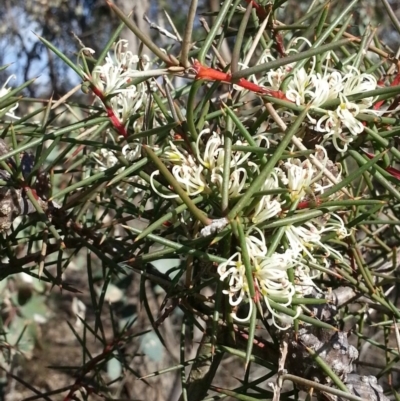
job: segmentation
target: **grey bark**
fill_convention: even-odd
[[[132,12],[133,12],[131,17],[142,32],[143,32],[150,36],[150,31],[148,25],[143,18],[144,14],[148,13],[149,7],[149,0],[116,0],[116,5],[127,15]],[[134,54],[138,54],[140,44],[136,36],[128,28],[124,28],[121,33],[121,39],[126,39],[129,44],[128,49]],[[143,53],[149,55],[150,53],[146,46],[143,49]]]

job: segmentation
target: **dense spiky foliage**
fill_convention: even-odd
[[[69,328],[81,345],[83,358],[64,368],[75,374],[66,387],[47,393],[37,390],[41,398],[60,393],[65,400],[96,395],[110,399],[137,397],[127,387],[131,377],[144,375],[134,364],[142,355],[157,361],[163,345],[175,356],[168,366],[152,374],[159,377],[180,370],[182,399],[198,400],[231,396],[240,399],[340,399],[365,400],[386,399],[376,377],[394,394],[397,382],[392,369],[398,358],[397,334],[398,309],[397,268],[399,181],[397,135],[399,79],[398,59],[384,48],[374,30],[366,27],[361,38],[348,33],[356,0],[340,10],[330,11],[330,4],[314,2],[296,24],[285,25],[278,21],[286,2],[225,1],[201,40],[191,42],[198,1],[191,1],[185,32],[157,27],[175,41],[165,50],[146,37],[114,4],[108,4],[122,23],[100,55],[83,43],[74,62],[43,38],[41,42],[81,78],[86,104],[70,103],[68,96],[40,107],[38,103],[18,95],[30,82],[12,91],[8,80],[0,92],[1,137],[0,150],[0,207],[3,309],[3,367],[11,374],[18,353],[32,357],[34,340],[40,341],[39,328],[47,319],[51,289],[71,293],[73,318]],[[127,42],[117,37],[125,25],[150,49],[152,56],[131,53]],[[138,310],[126,313],[128,286],[135,286],[148,320],[138,326]],[[237,387],[226,376],[226,357],[240,359]],[[384,351],[384,359],[376,362],[364,355],[368,347]],[[195,358],[188,355],[197,329],[201,334]],[[370,377],[361,377],[363,361],[377,369]],[[219,51],[224,43],[231,47],[231,58],[226,61]],[[89,335],[102,345],[95,355],[91,349]],[[169,321],[179,322],[179,330],[162,331]],[[30,102],[29,113],[22,115],[18,104]],[[78,294],[87,292],[86,303]],[[184,367],[191,365],[188,377]],[[258,366],[269,370],[261,374]]]

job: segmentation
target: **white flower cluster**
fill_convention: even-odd
[[[89,77],[86,73],[86,77],[102,96],[102,103],[106,98],[109,106],[117,117],[121,125],[125,126],[129,123],[129,118],[139,110],[143,103],[146,87],[144,83],[136,85],[130,85],[130,82],[137,77],[138,63],[142,62],[142,68],[146,69],[150,68],[150,63],[148,57],[144,55],[139,60],[139,57],[126,49],[129,43],[125,40],[120,40],[115,46],[113,54],[108,54],[105,58],[104,64],[95,67]],[[93,49],[85,48],[84,50],[94,54]]]
[[[275,252],[269,257],[266,256],[267,250],[265,244],[265,239],[261,230],[254,228],[257,232],[258,236],[252,235],[248,235],[246,240],[251,262],[253,281],[257,298],[263,298],[275,325],[280,328],[276,321],[276,319],[289,323],[291,319],[277,312],[270,306],[269,297],[272,296],[283,297],[287,299],[283,306],[289,306],[295,293],[295,288],[288,278],[287,270],[296,265],[290,251],[280,254]],[[226,261],[218,266],[218,272],[221,280],[227,280],[229,288],[223,292],[229,296],[229,302],[234,308],[243,302],[248,302],[250,297],[249,290],[249,286],[246,276],[246,270],[241,257],[241,253],[237,252]],[[249,302],[249,312],[248,316],[244,318],[239,318],[234,311],[232,314],[235,319],[240,322],[247,322],[252,313],[253,303]]]
[[[169,166],[174,177],[189,196],[195,196],[201,193],[211,194],[212,192],[219,194],[222,188],[225,156],[224,143],[224,137],[215,132],[211,133],[209,129],[205,129],[199,134],[196,146],[196,154],[192,154],[181,146],[170,141],[170,146],[161,157]],[[283,188],[289,193],[291,201],[303,201],[311,192],[315,197],[323,194],[325,190],[333,185],[330,181],[325,179],[322,172],[318,171],[308,159],[302,161],[296,158],[290,158],[279,167],[275,167],[272,173],[259,190],[263,192],[267,191],[272,193],[260,196],[251,214],[253,223],[257,224],[274,217],[283,211],[283,205],[289,201],[277,193]],[[249,186],[256,175],[260,172],[257,164],[251,160],[252,152],[233,150],[230,155],[229,192],[230,198],[240,196]],[[328,158],[324,147],[316,145],[315,157],[320,160],[324,168],[333,164]],[[254,139],[258,145],[262,144],[264,148],[269,148],[269,141],[265,136],[259,135]],[[152,183],[153,190],[161,196],[166,197],[176,197],[179,195],[166,195],[159,193]],[[246,142],[237,140],[234,145],[247,146]],[[152,179],[159,173],[157,169],[152,175]],[[340,178],[340,171],[337,177]]]
[[[301,297],[311,293],[314,286],[307,261],[318,263],[320,258],[332,257],[341,260],[341,255],[322,241],[322,235],[334,232],[337,239],[348,235],[341,217],[333,214],[298,225],[289,225],[284,228],[284,242],[288,246],[279,248],[278,251],[269,256],[263,231],[258,226],[262,223],[287,212],[293,205],[308,204],[321,195],[333,184],[322,174],[326,170],[332,170],[338,181],[342,172],[328,159],[325,148],[317,145],[314,157],[320,161],[323,168],[321,172],[307,159],[289,158],[274,169],[261,188],[262,194],[256,195],[256,199],[245,213],[253,225],[246,233],[246,245],[251,262],[252,276],[257,293],[264,298],[274,323],[278,326],[277,319],[286,323],[292,321],[287,317],[274,311],[269,302],[269,297],[278,297],[286,299],[285,306],[290,305],[295,294]],[[170,142],[170,146],[161,157],[169,167],[174,177],[188,195],[195,196],[201,193],[214,197],[219,196],[222,188],[225,156],[224,137],[205,128],[199,135],[195,152],[191,153],[182,146]],[[229,289],[225,290],[233,307],[250,300],[249,287],[241,252],[237,252],[225,262],[219,265],[218,270],[221,280],[227,280]],[[238,197],[242,195],[259,172],[259,168],[253,160],[251,152],[233,150],[230,155],[229,190],[230,197]],[[152,189],[165,198],[179,196],[160,194],[153,183],[157,171],[152,174]],[[259,136],[256,140],[266,146],[270,143],[265,137]],[[295,282],[289,280],[288,271],[292,267],[294,272]],[[247,143],[238,140],[235,145],[247,146]],[[223,218],[223,227],[228,223]],[[242,321],[235,313],[235,319]]]
[[[90,153],[90,157],[96,162],[96,169],[100,171],[104,171],[108,169],[113,167],[119,163],[116,152],[107,148],[103,148],[98,151]],[[116,187],[118,191],[122,194],[126,194],[128,188],[131,188],[134,193],[138,193],[142,191],[139,187],[130,184],[135,183],[143,186],[147,185],[145,181],[136,176],[133,177],[127,177],[124,179],[124,183]],[[139,159],[141,152],[141,148],[139,143],[134,143],[129,145],[125,145],[122,149],[122,156],[126,158],[129,162]],[[121,167],[118,171],[119,174],[124,171],[126,167]],[[125,185],[130,182],[129,186]]]
[[[338,151],[343,152],[347,150],[348,146],[364,129],[363,124],[356,118],[359,113],[371,113],[377,115],[383,112],[372,109],[376,99],[372,97],[367,97],[357,101],[348,100],[351,95],[362,94],[377,89],[377,80],[373,75],[361,72],[353,66],[344,66],[344,72],[327,67],[330,59],[328,54],[323,74],[315,71],[316,60],[314,58],[309,72],[303,67],[296,69],[294,65],[288,65],[268,72],[265,78],[259,82],[267,81],[274,91],[279,89],[284,80],[290,80],[285,93],[286,97],[297,105],[305,106],[310,103],[312,108],[319,108],[329,101],[337,99],[341,102],[334,110],[317,109],[316,113],[324,115],[317,119],[309,115],[309,119],[315,131],[322,133],[325,141],[331,140]],[[273,59],[271,55],[267,54],[262,57],[260,61],[264,62]]]
[[[284,302],[280,301],[280,305],[287,306],[291,305],[294,296],[303,297],[311,293],[315,287],[311,270],[308,266],[308,260],[317,263],[316,253],[325,252],[319,255],[327,267],[329,263],[327,258],[331,256],[342,261],[342,255],[321,241],[322,234],[328,232],[335,232],[338,239],[348,235],[341,218],[335,214],[332,219],[326,221],[319,227],[311,221],[300,226],[288,225],[285,229],[285,235],[289,246],[284,252],[275,252],[268,256],[268,252],[264,235],[262,231],[255,227],[251,228],[246,237],[246,247],[250,258],[252,277],[255,293],[254,299],[250,301],[250,292],[246,274],[246,269],[242,259],[241,252],[237,252],[226,261],[218,265],[218,273],[222,281],[226,280],[229,288],[223,291],[229,296],[229,302],[234,308],[243,302],[248,303],[250,307],[248,316],[244,318],[239,318],[234,310],[232,314],[235,320],[242,322],[248,321],[252,313],[253,303],[263,299],[269,311],[274,325],[280,329],[286,329],[292,324],[293,318],[278,312],[271,307],[269,299],[275,297],[287,300]],[[294,281],[289,280],[288,269],[293,269]],[[284,323],[286,327],[281,327],[277,321]],[[313,274],[318,277],[318,272]],[[300,313],[300,308],[296,311]]]
[[[186,150],[170,142],[170,148],[162,154],[162,159],[166,161],[171,167],[172,173],[177,181],[189,196],[195,196],[203,192],[210,193],[214,190],[218,193],[220,192],[223,184],[223,165],[225,157],[224,142],[223,137],[214,132],[211,135],[209,129],[205,129],[199,134],[196,146],[196,155],[190,153]],[[256,164],[248,160],[251,156],[251,152],[233,151],[230,156],[229,192],[230,197],[235,197],[240,195],[247,186],[248,182],[248,178],[258,172],[258,168]],[[260,136],[255,140],[258,143],[266,139]],[[235,144],[244,146],[247,144],[238,140]],[[204,147],[202,139],[207,136]],[[156,171],[152,174],[152,178],[159,173]],[[158,192],[154,186],[153,184],[153,191]],[[179,195],[173,195],[169,197],[176,197]],[[166,195],[160,194],[162,196],[167,197]]]

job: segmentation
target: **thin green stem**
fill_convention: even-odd
[[[296,119],[291,126],[285,133],[276,150],[260,172],[260,173],[253,181],[243,196],[232,209],[227,217],[231,220],[237,216],[249,203],[255,192],[259,191],[265,181],[271,173],[284,152],[291,141],[292,138],[297,132],[307,115],[309,108],[305,108],[301,114]]]
[[[230,8],[232,0],[224,0],[220,10],[217,17],[214,22],[211,29],[206,38],[198,54],[198,59],[200,63],[204,65],[205,63],[206,56],[208,52],[211,47],[214,40],[217,35],[220,28],[224,23],[227,14]]]
[[[178,194],[182,200],[187,206],[192,213],[199,221],[205,225],[210,225],[211,221],[201,210],[197,208],[193,202],[164,164],[154,152],[151,148],[147,146],[143,146],[143,148],[146,152],[148,156],[154,163],[164,177],[173,188],[176,194]]]
[[[190,64],[188,60],[189,50],[190,52],[191,41],[194,23],[194,21],[196,14],[198,4],[198,0],[192,0],[189,7],[185,29],[184,36],[183,36],[181,52],[180,63],[184,68],[189,68]]]

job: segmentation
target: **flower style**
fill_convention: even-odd
[[[307,159],[302,162],[298,159],[291,159],[283,164],[287,172],[288,183],[288,187],[290,191],[290,196],[292,201],[303,198],[306,193],[306,191],[310,186],[314,173],[314,169],[310,161]]]
[[[312,254],[316,246],[324,246],[321,242],[321,233],[311,222],[307,222],[302,226],[298,226],[290,225],[286,227],[285,232],[286,237],[289,243],[289,246],[296,258],[304,253],[309,259],[313,261],[315,260]]]
[[[223,167],[223,163],[225,156],[225,152],[223,146],[224,144],[223,137],[214,132],[212,134],[206,143],[204,151],[202,157],[200,150],[200,143],[202,136],[210,133],[210,129],[204,129],[199,135],[196,143],[197,157],[198,159],[204,167],[211,171],[215,169]],[[240,166],[250,157],[251,153],[249,152],[245,153],[240,151],[232,152],[230,167],[232,168]],[[235,144],[240,145],[245,145],[245,143],[239,141]]]
[[[280,195],[265,195],[261,197],[261,198],[255,208],[252,220],[253,223],[258,224],[262,222],[272,218],[279,214],[282,210],[280,198]],[[271,175],[266,181],[262,187],[261,191],[271,190],[280,188],[279,185],[279,181],[278,177],[283,174],[282,170],[278,168],[275,168]]]
[[[322,105],[326,102],[337,98],[339,94],[343,89],[344,85],[342,84],[343,79],[341,75],[338,71],[332,71],[334,72],[322,74],[318,73],[312,75],[311,78],[313,88],[311,101],[312,103],[312,107],[318,107]]]
[[[165,151],[161,157],[162,159],[172,163],[174,165],[181,165],[186,164],[193,167],[197,165],[196,164],[195,160],[185,149],[179,148],[171,141],[169,141],[170,148]]]
[[[285,330],[292,324],[293,318],[286,315],[282,315],[275,311],[270,305],[269,296],[273,296],[287,298],[287,302],[282,305],[287,306],[291,304],[295,291],[295,286],[290,281],[287,272],[288,269],[294,267],[296,263],[292,256],[292,252],[288,249],[284,254],[274,253],[271,256],[260,259],[255,267],[254,275],[256,284],[264,299],[264,301],[270,313],[273,323],[278,329]],[[286,326],[282,327],[277,324],[276,320],[286,322]]]
[[[228,278],[229,278],[228,282],[229,290],[223,290],[223,293],[228,295],[230,305],[234,307],[243,302],[248,302],[249,298],[249,289],[246,277],[245,267],[241,259],[241,253],[238,252],[233,255],[225,262],[219,265],[217,271],[220,276],[220,280],[223,281]],[[243,319],[237,317],[235,312],[231,313],[236,320],[245,322],[249,320],[252,311],[251,309],[249,315]],[[250,302],[251,308],[252,306],[252,302]]]
[[[129,123],[129,117],[136,113],[139,110],[143,103],[145,94],[144,87],[140,85],[136,86],[138,87],[133,86],[129,87],[110,98],[109,103],[110,107],[114,112],[118,119],[121,124],[125,126]]]
[[[365,73],[361,73],[357,68],[350,66],[346,67],[349,71],[344,75],[343,80],[344,83],[342,92],[345,97],[355,94],[358,94],[374,90],[377,88],[377,80],[373,75]],[[370,97],[361,99],[361,104],[359,104],[359,109],[362,111],[372,106],[376,99],[376,98]]]
[[[139,57],[131,52],[126,50],[128,46],[128,40],[122,39],[115,44],[114,50],[113,54],[108,53],[105,59],[106,63],[119,66],[121,70],[136,69],[136,64],[140,61]],[[146,55],[144,60],[148,61],[148,57]]]
[[[203,175],[203,167],[201,166],[194,168],[188,165],[177,165],[172,167],[172,173],[178,182],[185,190],[189,196],[195,196],[207,190],[207,193],[209,190],[207,184]]]
[[[258,282],[258,287],[264,297],[269,295],[281,297],[287,297],[288,301],[284,305],[286,306],[290,304],[295,291],[293,285],[288,279],[287,270],[294,266],[295,262],[292,258],[292,252],[287,250],[285,254],[275,253],[269,257],[265,257],[258,259],[255,268],[254,276]],[[267,305],[269,305],[267,299],[265,299]]]
[[[248,175],[247,170],[243,168],[236,169],[230,174],[228,186],[228,192],[231,197],[235,197],[240,195],[242,191],[246,184]],[[211,174],[211,182],[217,184],[218,188],[222,188],[223,182],[222,174],[223,172],[223,167],[218,167],[213,170]]]
[[[107,63],[100,66],[95,67],[91,75],[91,81],[94,86],[102,93],[104,97],[119,93],[124,90],[124,86],[129,82],[130,76],[130,70],[123,71],[120,66]]]
[[[276,199],[271,199],[271,195],[264,195],[261,199],[257,205],[252,218],[252,223],[258,224],[264,221],[271,219],[279,214],[282,210],[281,203]]]
[[[251,254],[251,258],[255,259],[260,257],[264,257],[267,253],[267,250],[266,243],[264,235],[261,230],[256,227],[252,227],[246,236],[246,243],[248,250],[250,256]],[[253,230],[254,231],[258,234],[259,238],[255,235],[251,235]]]
[[[328,111],[326,115],[320,118],[315,128],[317,131],[325,133],[324,138],[324,143],[331,138],[335,147],[339,152],[343,152],[347,150],[348,146],[364,129],[363,124],[355,118],[359,113],[360,109],[358,105],[352,102],[348,101],[344,95],[339,95],[341,102],[335,111]],[[347,128],[347,130],[343,130],[343,126]]]
[[[322,233],[335,232],[338,238],[343,238],[349,235],[345,227],[342,219],[336,214],[331,215],[338,221],[326,219],[314,220],[314,222],[307,222],[299,226],[290,225],[286,227],[285,234],[294,258],[305,257],[314,262],[317,260],[313,254],[316,250],[321,249],[325,251],[325,257],[332,255],[337,259],[340,260],[344,259],[342,255],[334,249],[321,241]],[[320,224],[320,229],[315,225]]]
[[[309,99],[314,99],[314,93],[312,89],[313,85],[312,76],[313,78],[313,73],[308,74],[304,68],[300,68],[294,72],[293,78],[290,82],[286,93],[286,97],[293,102],[298,105],[303,105],[307,103]]]

